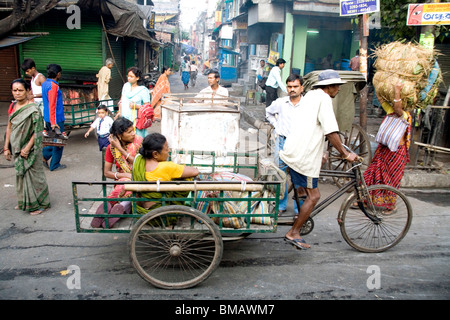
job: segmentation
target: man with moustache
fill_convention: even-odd
[[[302,91],[303,93],[303,79],[300,75],[292,74],[286,79],[286,85],[288,96],[280,98],[271,103],[271,105],[266,108],[266,118],[272,125],[277,135],[275,146],[275,164],[277,164],[281,170],[286,172],[287,166],[279,157],[279,153],[283,148],[287,136],[289,135],[291,126],[295,123],[293,116],[295,109],[299,107]],[[279,204],[279,214],[286,212],[288,201],[288,191],[286,185],[284,197]],[[295,201],[295,213],[298,213],[297,203]]]
[[[338,94],[340,85],[345,83],[335,70],[328,69],[321,72],[318,76],[318,82],[314,85],[314,89],[309,91],[300,101],[300,105],[293,111],[293,124],[290,128],[290,132],[286,138],[283,150],[280,151],[280,158],[290,169],[291,178],[296,190],[301,187],[306,193],[306,197],[300,209],[299,214],[290,230],[285,234],[285,241],[300,249],[307,249],[311,247],[300,235],[300,230],[309,217],[320,198],[320,193],[318,189],[318,180],[320,172],[325,144],[325,136],[346,161],[352,162],[357,159],[357,155],[347,151],[343,146],[338,133],[339,129],[333,110],[332,99]]]

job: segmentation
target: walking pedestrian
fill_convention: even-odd
[[[148,89],[144,86],[139,84],[142,77],[142,72],[136,67],[132,67],[128,69],[127,78],[128,82],[124,84],[122,91],[121,100],[119,104],[119,110],[115,117],[116,119],[120,116],[132,121],[135,128],[137,134],[143,138],[148,134],[146,129],[136,129],[137,114],[137,110],[147,103],[150,103],[150,94]]]
[[[41,73],[37,72],[35,63],[33,59],[25,59],[22,64],[22,69],[27,75],[31,77],[31,90],[30,94],[29,99],[36,103],[40,109],[43,115],[42,87],[42,84],[46,81],[46,77]]]
[[[189,76],[190,68],[189,57],[184,57],[184,60],[181,66],[182,74],[182,78],[181,78],[184,85],[184,89],[186,90],[189,88],[188,83],[189,85],[189,81],[190,75]]]
[[[170,89],[170,85],[168,77],[172,73],[171,68],[167,67],[163,67],[162,72],[156,83],[151,96],[151,104],[154,109],[154,121],[161,121],[161,104],[163,95],[171,92]]]
[[[109,83],[111,79],[111,70],[115,61],[111,58],[107,58],[105,62],[105,65],[101,68],[96,76],[98,79],[97,83],[98,99],[101,100],[107,100],[111,99],[110,95],[109,94]]]
[[[283,150],[286,138],[290,134],[292,125],[296,125],[294,115],[294,111],[299,107],[303,90],[303,79],[300,75],[292,74],[286,80],[288,96],[279,98],[273,102],[270,106],[266,108],[266,118],[273,126],[277,135],[275,146],[275,164],[279,166],[279,168],[285,172],[287,171],[287,166],[279,157],[280,150]],[[282,214],[286,212],[288,201],[288,189],[286,184],[284,196],[279,203],[279,214]],[[297,202],[294,203],[295,208],[294,210],[297,215],[298,211]]]
[[[45,129],[43,130],[43,134],[46,138],[50,136],[50,132],[55,131],[63,139],[68,139],[65,129],[64,121],[65,121],[63,101],[63,96],[58,82],[61,76],[62,70],[61,66],[57,64],[49,64],[47,67],[47,80],[42,85],[42,93],[44,109],[44,113]],[[62,156],[64,147],[54,146],[45,146],[43,150],[44,165],[51,171],[65,169],[66,165],[60,163]],[[50,164],[47,163],[51,159]]]
[[[198,68],[195,62],[196,61],[192,61],[190,65],[190,70],[189,75],[191,87],[195,87],[197,74],[198,74]]]
[[[283,92],[287,93],[286,88],[281,79],[281,70],[284,68],[286,61],[281,58],[276,61],[276,65],[271,70],[267,79],[265,88],[266,92],[266,107],[269,107],[273,101],[275,101],[278,97],[277,89],[280,88]]]

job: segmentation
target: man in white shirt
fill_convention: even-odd
[[[279,153],[283,148],[286,138],[290,133],[292,125],[295,125],[294,114],[295,109],[299,107],[301,98],[301,94],[303,91],[303,78],[296,74],[291,74],[286,80],[288,96],[279,98],[273,102],[270,106],[266,108],[266,118],[274,127],[277,135],[275,147],[275,162],[281,170],[286,171],[287,165],[279,159]],[[288,201],[288,191],[285,187],[284,199],[280,199],[279,206],[279,214],[286,212]],[[295,208],[295,213],[299,213],[296,201],[294,204]]]
[[[229,92],[226,88],[219,85],[220,75],[218,71],[212,71],[208,74],[208,78],[207,76],[209,86],[206,88],[200,91],[199,94],[195,97],[210,98],[224,98],[229,96]]]
[[[285,240],[299,249],[306,249],[311,247],[300,236],[300,230],[309,217],[320,198],[320,193],[317,187],[325,144],[325,137],[347,161],[352,162],[357,159],[357,155],[349,152],[344,148],[338,134],[339,129],[333,110],[332,99],[339,93],[339,86],[345,82],[340,79],[338,72],[328,69],[321,72],[318,77],[318,82],[314,85],[315,89],[310,91],[301,99],[299,107],[294,110],[293,117],[295,125],[291,126],[291,131],[287,137],[283,150],[279,152],[281,160],[285,162],[289,168],[292,181],[296,189],[302,186],[306,193],[306,198],[292,227],[285,235]]]
[[[272,68],[267,79],[266,84],[266,107],[270,106],[270,104],[278,98],[277,90],[279,86],[283,92],[287,93],[286,88],[281,79],[281,71],[284,67],[286,62],[285,60],[280,58],[276,62],[276,66]]]

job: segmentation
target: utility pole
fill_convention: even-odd
[[[360,42],[360,72],[364,75],[367,81],[368,75],[368,37],[369,33],[368,22],[368,14],[361,14],[359,20]],[[367,84],[360,92],[360,125],[363,130],[367,131],[367,103],[368,89]]]

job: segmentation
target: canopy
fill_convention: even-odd
[[[160,47],[161,43],[151,37],[143,25],[143,20],[147,19],[147,18],[137,5],[123,0],[106,0],[102,1],[90,0],[81,0],[77,3],[81,8],[85,8],[97,11],[99,14],[103,15],[112,16],[116,25],[105,30],[112,35],[122,37],[128,37],[140,39],[151,43],[154,48]]]

